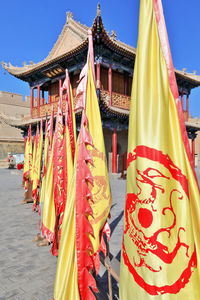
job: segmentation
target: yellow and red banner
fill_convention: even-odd
[[[97,292],[96,283],[91,273],[92,271],[98,273],[100,264],[99,259],[99,250],[105,251],[103,243],[103,234],[107,229],[107,219],[110,211],[111,203],[111,196],[108,176],[104,142],[100,113],[92,71],[90,63],[88,62],[87,88],[86,91],[86,108],[82,113],[82,122],[79,136],[77,144],[76,186],[76,244],[77,252],[78,274],[78,282],[81,299],[96,299],[90,289]]]
[[[67,170],[66,147],[66,142],[65,127],[63,122],[62,103],[60,99],[58,107],[54,137],[53,152],[53,182],[55,210],[56,217],[55,228],[55,234],[53,243],[52,248],[52,254],[56,256],[58,255],[59,241],[60,237],[59,236],[60,218],[64,211],[66,203],[67,193],[66,195],[67,189]]]
[[[41,168],[42,162],[43,142],[43,134],[42,121],[41,119],[40,126],[40,132],[38,127],[37,125],[37,129],[34,141],[33,161],[33,169],[32,188],[32,197],[34,201],[33,208],[33,210],[38,210],[40,213],[39,208],[39,190],[41,179]]]
[[[70,299],[79,300],[79,294],[77,282],[77,267],[75,247],[75,211],[75,182],[73,178],[74,170],[74,160],[76,141],[76,128],[72,94],[70,84],[68,71],[66,69],[66,78],[63,84],[62,91],[66,90],[66,101],[65,124],[66,146],[67,168],[67,201],[64,212],[61,217],[62,218],[61,231],[61,238],[59,248],[59,253],[56,274],[56,278],[54,288],[54,299]]]
[[[184,300],[188,299],[195,300],[200,299],[200,242],[199,238],[200,226],[200,198],[199,189],[191,162],[191,158],[183,117],[170,51],[164,19],[161,0],[140,0],[140,9],[139,34],[132,91],[129,125],[127,173],[127,189],[120,275],[120,300],[145,299],[158,299],[167,300],[180,299]]]
[[[32,137],[31,130],[31,126],[30,124],[28,131],[28,135],[25,144],[24,161],[23,178],[24,184],[24,188],[27,189],[28,187],[28,181],[31,181],[32,179]]]
[[[67,154],[69,149],[69,152],[71,152],[73,162],[74,160],[75,151],[76,143],[76,125],[74,109],[74,105],[72,92],[68,70],[66,68],[66,77],[63,83],[62,90],[62,94],[66,89],[66,105],[65,120],[66,132],[68,131],[69,138],[70,144],[71,146],[68,148],[67,146]]]
[[[92,273],[98,273],[100,264],[99,259],[99,250],[106,252],[103,237],[104,232],[109,236],[109,228],[107,223],[107,219],[110,212],[111,202],[111,195],[108,175],[104,141],[101,119],[94,78],[94,62],[92,38],[92,34],[90,29],[88,33],[89,44],[88,59],[87,64],[86,87],[85,100],[83,96],[83,106],[81,126],[77,144],[76,179],[76,250],[78,270],[78,282],[80,298],[91,300],[96,298],[91,290],[98,292],[95,280]]]
[[[44,176],[42,180],[41,201],[43,203],[42,210],[42,215],[41,222],[42,220],[41,231],[42,235],[50,242],[53,242],[54,238],[55,220],[56,220],[55,211],[54,195],[53,182],[53,146],[52,146],[54,142],[52,139],[53,139],[53,122],[54,118],[53,109],[52,112],[51,117],[48,124],[48,127],[46,127],[45,138],[45,146],[44,152],[45,150],[44,159],[44,169],[43,167]]]
[[[107,219],[110,211],[111,203],[111,196],[108,176],[104,142],[101,120],[93,73],[93,68],[91,62],[95,63],[91,57],[91,50],[89,52],[85,78],[83,82],[81,96],[79,106],[83,108],[81,126],[76,148],[73,177],[70,185],[66,208],[62,226],[62,231],[58,261],[54,291],[54,300],[66,300],[70,299],[77,300],[91,300],[96,298],[91,290],[98,292],[93,274],[98,273],[99,265],[99,250],[106,251],[102,235],[106,232],[109,236],[109,229],[107,223]],[[92,36],[90,31],[89,42],[89,49],[92,44]]]
[[[53,242],[55,234],[54,229],[55,231],[55,221],[56,219],[55,210],[54,195],[53,186],[53,153],[51,150],[48,163],[47,170],[45,177],[44,195],[43,199],[42,216],[41,234],[50,242]]]
[[[47,169],[48,161],[48,157],[49,141],[49,133],[48,126],[48,122],[46,119],[45,126],[45,136],[44,143],[43,158],[42,173],[42,180],[45,177]]]
[[[47,169],[49,161],[50,143],[50,120],[49,123],[46,119],[45,126],[45,137],[44,142],[43,159],[42,171],[41,182],[40,200],[40,204],[41,203],[44,201],[46,189],[46,179]]]

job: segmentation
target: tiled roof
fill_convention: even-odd
[[[51,64],[67,56],[76,52],[84,46],[84,44],[87,44],[87,35],[88,27],[73,19],[72,13],[68,12],[67,15],[66,22],[56,42],[46,58],[42,61],[37,63],[32,63],[28,65],[24,65],[23,67],[18,67],[14,66],[10,63],[2,63],[3,67],[11,74],[15,76],[20,78]],[[108,43],[112,45],[115,48],[124,51],[132,56],[136,56],[136,49],[118,40],[117,40],[115,36],[109,36],[103,26],[103,33],[106,38]],[[175,69],[176,74],[191,81],[196,85],[200,85],[200,76],[195,74],[188,73],[181,71]],[[94,32],[96,18],[95,18],[92,28]]]
[[[83,25],[78,22],[74,20],[71,13],[68,13],[67,16],[66,22],[56,42],[46,58],[42,61],[37,63],[33,63],[25,65],[22,67],[18,67],[14,66],[10,63],[6,64],[7,63],[3,63],[3,67],[10,73],[15,76],[18,77],[25,75],[46,65],[58,59],[64,55],[71,52],[76,49],[81,45],[87,40],[87,33],[88,27]]]

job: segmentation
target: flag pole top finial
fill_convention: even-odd
[[[98,3],[97,6],[97,16],[101,16],[101,10],[100,3]]]

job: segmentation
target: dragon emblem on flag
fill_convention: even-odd
[[[181,209],[183,200],[189,204],[188,181],[186,177],[178,167],[173,162],[168,155],[163,154],[161,151],[144,146],[137,146],[133,152],[129,153],[127,162],[131,172],[133,171],[134,188],[127,193],[125,213],[125,220],[124,239],[132,239],[131,247],[124,247],[128,244],[123,242],[123,258],[126,265],[137,283],[151,295],[156,295],[168,293],[176,294],[188,283],[192,274],[192,270],[197,266],[197,261],[194,241],[189,231],[192,226],[190,223],[190,218],[186,218],[186,214]],[[172,276],[166,276],[167,272],[173,270]],[[144,272],[150,276],[143,277]],[[164,277],[166,282],[162,281]]]

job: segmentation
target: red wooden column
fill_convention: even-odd
[[[30,107],[31,111],[30,114],[31,112],[31,117],[33,117],[33,114],[32,116],[33,112],[33,108],[34,104],[33,106],[34,97],[33,88],[31,88],[30,91]]]
[[[117,173],[117,132],[115,128],[112,134],[112,173]]]
[[[96,65],[96,88],[99,89],[100,89],[101,86],[100,81],[100,65],[99,61]]]
[[[38,117],[40,117],[40,86],[37,86],[37,101],[38,113]]]
[[[110,64],[108,71],[108,88],[110,99],[110,105],[112,105],[112,67]]]
[[[187,120],[188,122],[189,114],[189,96],[187,93],[186,100],[186,110],[187,116]]]
[[[45,103],[44,94],[44,90],[42,90],[42,105],[46,104]]]

